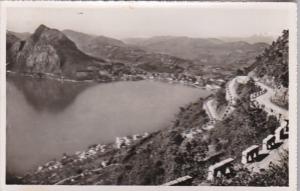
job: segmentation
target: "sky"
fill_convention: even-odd
[[[246,37],[254,35],[279,36],[284,28],[285,30],[288,25],[288,13],[287,9],[262,7],[258,8],[247,8],[244,6],[239,8],[219,7],[208,7],[204,8],[198,7],[182,8],[174,7],[170,8],[162,7],[161,8],[145,7],[131,8],[133,7],[93,8],[34,8],[30,7],[22,8],[7,8],[7,29],[16,32],[28,32],[32,33],[40,24],[44,24],[49,27],[61,30],[66,29],[70,29],[90,34],[107,36],[119,39],[134,37],[168,36],[184,36],[205,38],[218,37]]]

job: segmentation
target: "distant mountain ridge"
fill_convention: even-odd
[[[216,65],[229,65],[239,60],[244,60],[247,62],[251,60],[257,56],[264,49],[270,45],[262,42],[260,43],[251,44],[244,41],[230,42],[225,42],[225,41],[213,38],[197,38],[185,37],[159,36],[157,37],[145,38],[141,38],[125,39],[124,41],[129,44],[137,46],[147,51],[159,53],[167,54],[185,59],[189,59],[204,64],[206,63]]]
[[[187,70],[197,75],[201,75],[205,72],[203,67],[218,66],[224,68],[230,68],[230,70],[248,66],[254,62],[256,56],[268,46],[265,42],[252,44],[243,41],[233,42],[226,42],[219,39],[213,38],[204,39],[200,38],[193,38],[182,36],[178,37],[174,36],[160,36],[148,38],[137,38],[125,39],[122,41],[108,37],[91,35],[86,34],[70,30],[64,30],[63,32],[76,43],[79,48],[84,52],[95,57],[99,56],[110,60],[119,61],[133,65],[135,65],[147,71],[168,72],[174,72],[174,67],[176,72]]]
[[[136,66],[144,70],[151,72],[168,72],[166,73],[174,72],[176,73],[181,72],[188,67],[193,64],[190,60],[159,53],[154,53],[148,52],[137,47],[128,45],[123,42],[119,40],[107,37],[90,35],[70,30],[63,30],[64,34],[74,41],[81,50],[86,53],[92,56],[97,57],[102,57],[113,61],[117,61],[125,63]]]
[[[27,32],[20,32],[6,31],[9,33],[15,36],[21,40],[25,40],[30,37],[31,33]]]
[[[254,36],[244,37],[220,37],[218,38],[226,42],[227,42],[244,41],[250,43],[250,44],[261,43],[259,42],[270,44],[275,40],[274,37],[265,35],[252,35]]]

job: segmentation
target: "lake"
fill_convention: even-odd
[[[51,80],[42,80],[20,77],[8,77],[7,85],[7,167],[9,172],[21,174],[55,158],[60,158],[63,153],[73,154],[77,151],[86,149],[89,145],[101,143],[108,143],[114,141],[116,137],[155,131],[167,127],[174,119],[174,115],[179,111],[179,107],[194,101],[200,97],[206,97],[210,92],[205,90],[193,88],[181,85],[177,85],[154,81],[118,82],[103,84],[92,84],[82,83],[62,82]]]

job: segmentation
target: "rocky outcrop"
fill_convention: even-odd
[[[58,30],[49,28],[44,25],[40,25],[36,30],[27,40],[23,41],[17,41],[7,49],[8,55],[11,59],[11,65],[10,69],[13,71],[25,73],[50,73],[70,78],[76,78],[76,72],[84,70],[89,66],[98,67],[105,63],[105,60],[98,58],[97,59],[87,55],[81,52],[71,40],[66,37],[63,33]]]

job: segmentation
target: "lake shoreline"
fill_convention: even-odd
[[[207,85],[207,84],[203,86],[198,85],[198,83],[194,83],[189,81],[179,80],[175,80],[167,77],[165,78],[149,76],[136,76],[136,78],[128,79],[117,79],[109,81],[86,80],[79,80],[63,78],[60,76],[55,75],[50,73],[43,73],[39,75],[34,73],[20,73],[7,70],[5,75],[10,75],[26,77],[32,78],[40,80],[41,79],[48,79],[58,81],[63,83],[64,82],[81,83],[98,84],[102,84],[118,82],[129,81],[143,81],[141,80],[157,81],[166,83],[171,84],[177,84],[190,87],[206,90],[215,91],[219,89],[220,87],[216,85],[210,86],[212,85]]]
[[[140,81],[139,80],[135,86],[134,84],[134,87],[139,84],[141,83],[145,84],[144,83],[148,84],[148,82],[153,82],[153,84],[154,85],[161,81],[151,80],[142,80],[145,82]],[[178,110],[183,106],[190,103],[186,103],[183,105],[178,105],[174,111],[174,112]],[[122,81],[120,82],[119,82],[112,86],[116,88],[118,88],[121,84],[122,86]],[[176,84],[164,83],[163,82],[160,84],[166,84],[162,86],[163,87],[168,87],[168,85],[167,84],[174,85],[178,85]],[[22,76],[19,80],[21,84],[22,84],[28,80],[22,80],[23,77]],[[125,136],[129,137],[135,135],[130,133]],[[179,86],[176,88],[176,86],[174,88],[170,88],[172,89],[180,89],[181,86]],[[90,143],[88,144],[84,144],[86,145],[82,147],[87,147],[92,144]],[[169,121],[168,119],[168,124],[169,123],[174,120],[174,118],[170,119]],[[198,89],[200,90],[195,90],[201,94],[202,90]],[[40,80],[37,80],[33,79],[34,80],[29,80],[33,82]],[[123,81],[124,82],[128,82],[129,85],[132,82],[128,81]],[[95,143],[107,143],[105,142],[92,142]],[[114,141],[109,141],[111,142],[106,142],[109,144],[110,144]],[[102,83],[108,85],[112,83],[110,83]],[[114,136],[113,140],[114,140],[118,137]],[[140,89],[136,89],[132,91],[137,91]],[[143,96],[147,96],[148,95],[147,93]],[[193,96],[198,98],[198,97],[197,95]],[[45,81],[43,80],[45,79],[41,79],[42,80],[41,82]],[[56,82],[54,82],[60,84],[62,83]],[[32,87],[30,89],[34,86],[29,85],[31,86],[28,87]],[[50,96],[46,96],[47,99]],[[191,101],[192,103],[194,99],[192,99]],[[71,153],[73,152],[68,152],[67,150],[67,153]],[[65,152],[60,152],[61,154]],[[61,97],[65,97],[63,96],[58,96]],[[78,150],[82,150],[80,149],[75,149]],[[152,83],[150,83],[151,87],[152,85],[151,85]],[[90,87],[94,87],[96,86],[92,86]],[[188,99],[190,98],[186,98],[184,99]],[[33,91],[36,92],[36,90]],[[40,92],[39,89],[38,92]],[[165,93],[161,94],[164,95],[164,94]],[[34,95],[33,99],[35,97]],[[12,75],[15,76],[17,75]],[[31,77],[29,78],[32,79]],[[105,87],[107,86],[102,86]],[[49,88],[52,89],[54,88]],[[39,95],[41,94],[36,94]],[[173,106],[172,108],[174,109]],[[125,135],[120,135],[123,136]],[[73,84],[72,82],[71,84]],[[89,82],[88,84],[90,84]],[[48,85],[47,87],[49,87]],[[170,87],[172,87],[171,85]],[[188,87],[187,85],[186,87]],[[142,92],[144,92],[143,90]],[[20,94],[19,92],[18,94]],[[30,97],[32,97],[31,95]],[[13,124],[12,126],[14,126]],[[12,129],[11,127],[10,129]],[[40,162],[39,164],[41,164]]]
[[[147,140],[157,134],[171,127],[167,127],[150,133],[146,132],[143,134],[136,134],[128,135],[121,137],[115,137],[115,141],[106,143],[97,143],[87,146],[86,149],[81,150],[74,153],[63,153],[58,159],[50,160],[47,162],[42,164],[38,164],[33,169],[29,170],[24,173],[15,173],[7,171],[9,178],[17,179],[15,181],[20,182],[24,179],[30,174],[37,174],[43,171],[48,170],[53,171],[51,170],[56,170],[62,167],[62,161],[69,161],[67,162],[74,161],[76,165],[76,163],[85,162],[85,160],[94,159],[94,155],[98,152],[102,153],[104,156],[108,153],[114,153],[118,150],[120,151],[127,152],[128,147],[131,147],[132,145],[139,144],[139,142],[143,142]],[[103,161],[99,170],[111,165],[116,165],[111,163],[108,161]],[[191,101],[190,103],[184,106],[180,106],[180,108],[186,107],[186,106],[191,104],[195,101]],[[210,97],[210,95],[206,97],[201,99],[205,100],[206,98]],[[170,125],[173,123],[170,121]],[[60,182],[61,185],[64,182]],[[174,116],[174,121],[176,118]]]
[[[28,171],[19,177],[10,173],[10,177],[14,179],[21,184],[28,184],[25,182],[30,181],[30,179],[40,175],[44,176],[45,174],[53,178],[53,175],[60,177],[55,173],[64,174],[64,178],[58,178],[54,184],[71,184],[75,180],[79,178],[91,176],[111,168],[114,166],[122,165],[115,161],[116,156],[123,155],[128,157],[131,155],[132,149],[137,149],[143,145],[150,141],[151,142],[157,139],[160,134],[169,134],[169,131],[178,131],[178,127],[174,126],[177,120],[182,119],[182,117],[176,116],[173,122],[165,128],[152,132],[138,135],[136,134],[123,137],[116,137],[116,141],[106,144],[94,144],[89,146],[85,149],[74,153],[61,155],[58,159],[48,161],[42,165],[37,165],[37,167],[33,170]],[[77,175],[70,175],[69,177],[65,177],[67,172],[65,168],[77,169],[77,166],[88,166],[85,168],[81,168],[80,172],[77,177]],[[192,105],[195,105],[195,103],[201,104],[208,96],[203,98],[197,98],[198,101],[194,100],[184,106],[181,106],[181,108],[188,108]],[[185,128],[179,131],[184,132]],[[206,118],[204,116],[199,118]],[[183,112],[181,110],[179,113]],[[201,100],[199,103],[199,99]],[[32,182],[29,184],[33,184]]]

